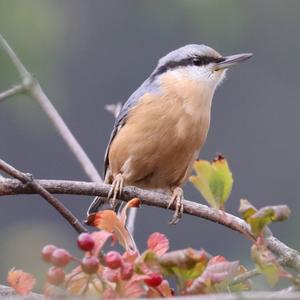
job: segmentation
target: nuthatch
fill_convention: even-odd
[[[116,206],[116,199],[120,196],[123,186],[131,185],[146,189],[156,189],[168,191],[172,195],[169,206],[175,203],[176,208],[173,218],[170,223],[177,223],[183,212],[183,194],[181,186],[185,183],[191,172],[194,163],[206,139],[210,123],[211,105],[215,89],[224,79],[227,68],[251,58],[252,54],[241,54],[224,57],[208,46],[192,44],[180,48],[171,52],[159,60],[158,64],[150,76],[144,82],[129,98],[122,108],[116,120],[107,148],[105,156],[105,182],[112,184],[108,199],[112,198],[112,205]],[[95,198],[89,209],[88,214],[97,211],[102,202],[99,198]]]

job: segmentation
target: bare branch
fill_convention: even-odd
[[[0,45],[4,50],[10,58],[12,62],[15,66],[20,76],[23,81],[27,79],[27,78],[31,78],[31,75],[27,70],[21,61],[13,50],[8,43],[0,33]]]
[[[220,224],[240,233],[251,241],[256,241],[247,223],[235,216],[230,214],[192,201],[184,200],[184,213],[206,219]],[[110,185],[104,184],[86,182],[55,180],[36,180],[37,183],[53,194],[65,194],[82,195],[107,197],[110,189]],[[266,238],[267,245],[270,250],[280,258],[280,263],[294,269],[300,272],[300,254],[270,234]],[[135,197],[140,198],[143,204],[167,209],[169,201],[169,197],[166,195],[151,191],[144,190],[134,187],[125,187],[123,191],[121,200],[128,201]],[[0,179],[0,195],[29,194],[35,193],[34,189],[15,180],[9,179]],[[169,209],[174,210],[174,205]]]
[[[0,33],[0,45],[8,55],[15,66],[22,80],[22,84],[16,89],[14,91],[10,90],[0,94],[0,101],[1,99],[1,94],[4,99],[15,94],[18,92],[26,92],[30,95],[39,103],[46,114],[61,136],[75,156],[81,165],[90,180],[102,182],[101,176],[100,176],[95,167],[83,149],[69,129],[46,95],[37,81],[33,79],[32,75],[29,73],[21,61],[13,50],[9,45],[2,35]]]
[[[57,210],[71,225],[75,230],[79,233],[87,231],[87,230],[79,221],[59,200],[49,193],[49,192],[33,179],[32,175],[23,173],[16,169],[11,166],[2,160],[0,158],[0,170],[17,179],[23,183],[23,184],[42,196],[45,200]],[[1,180],[2,182],[2,177]]]
[[[51,102],[43,91],[39,84],[36,82],[28,92],[41,106],[44,111],[52,123],[75,156],[81,165],[90,180],[94,181],[103,182],[98,172],[93,164],[83,149],[67,126]]]
[[[0,101],[2,101],[8,98],[17,94],[23,93],[24,89],[23,85],[18,85],[13,87],[8,90],[1,93],[0,94]]]

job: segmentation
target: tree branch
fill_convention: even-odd
[[[78,233],[84,232],[88,231],[71,212],[56,198],[52,195],[44,188],[40,184],[34,180],[32,175],[23,173],[16,169],[11,166],[2,160],[0,158],[0,170],[15,178],[16,178],[33,191],[39,194],[51,205],[65,218]],[[2,177],[1,180],[2,182]]]
[[[15,66],[22,80],[23,81],[30,77],[31,79],[31,76],[21,61],[13,50],[8,43],[0,33],[0,44],[1,46],[10,58],[12,62]]]
[[[0,94],[0,101],[2,101],[8,98],[17,94],[23,93],[24,89],[23,85],[16,85],[18,86],[14,86],[8,90],[1,93]]]
[[[240,233],[251,241],[255,241],[255,238],[252,233],[248,224],[241,219],[233,215],[192,201],[185,200],[183,201],[184,209],[184,213],[206,219],[220,224]],[[55,194],[70,194],[77,195],[98,196],[107,197],[110,189],[110,185],[96,183],[76,181],[52,180],[37,180],[35,181],[49,192]],[[300,255],[297,251],[289,247],[272,235],[268,235],[266,238],[266,242],[269,249],[280,258],[281,264],[294,269],[300,272]],[[140,198],[143,204],[167,209],[169,201],[169,196],[156,192],[144,190],[134,187],[125,187],[123,191],[121,200],[128,201],[135,197]],[[16,180],[8,179],[2,179],[0,182],[0,195],[31,194],[36,193],[30,186],[22,184]],[[173,210],[175,209],[174,205],[169,209]]]
[[[4,50],[10,58],[12,62],[16,68],[22,81],[21,85],[18,86],[0,94],[0,101],[8,97],[16,94],[22,92],[26,92],[39,103],[46,114],[56,129],[68,146],[71,151],[75,156],[81,165],[89,179],[93,181],[97,181],[102,182],[101,176],[99,174],[97,170],[83,149],[69,129],[38,83],[27,70],[24,65],[13,50],[9,45],[2,35],[0,33],[0,45]]]

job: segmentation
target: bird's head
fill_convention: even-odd
[[[172,51],[160,59],[157,66],[151,75],[151,80],[156,80],[166,74],[171,74],[175,76],[180,80],[181,78],[195,80],[202,84],[206,84],[214,90],[221,82],[225,76],[226,70],[230,67],[246,60],[250,58],[253,54],[249,53],[238,54],[229,56],[223,56],[213,49],[205,45],[190,44]]]

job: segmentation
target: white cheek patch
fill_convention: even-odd
[[[178,69],[170,71],[176,80],[180,80],[184,78],[185,77],[186,77],[185,71],[184,73],[181,69]]]

